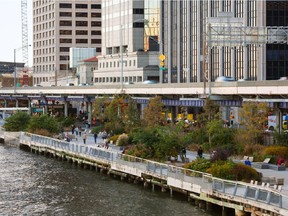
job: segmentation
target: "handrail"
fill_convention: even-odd
[[[115,151],[99,147],[73,143],[51,138],[24,132],[22,132],[20,138],[20,142],[27,143],[34,146],[34,144],[47,146],[56,150],[58,149],[80,154],[85,156],[107,161],[107,163],[116,163],[133,167],[135,167],[143,172],[150,173],[163,179],[174,178],[186,182],[203,186],[203,190],[211,192],[217,192],[224,195],[230,195],[247,199],[268,204],[266,205],[275,206],[281,208],[288,209],[288,197],[277,190],[268,187],[236,181],[226,180],[214,177],[210,174],[171,165],[123,154]]]

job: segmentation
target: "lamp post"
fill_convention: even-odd
[[[17,72],[16,68],[17,70],[16,63],[16,54],[18,50],[25,48],[28,46],[30,46],[32,45],[27,45],[27,46],[23,46],[19,48],[15,48],[14,51],[14,93],[16,93],[16,86],[17,82],[16,84],[17,75],[16,77]]]

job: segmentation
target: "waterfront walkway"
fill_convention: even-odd
[[[282,186],[282,190],[281,192],[286,195],[288,195],[288,170],[283,171],[279,171],[270,169],[257,169],[256,168],[257,172],[262,173],[262,177],[268,179],[266,178],[284,179],[284,185]],[[197,157],[197,152],[189,151],[186,152],[186,157],[188,158],[190,162],[196,159]],[[87,137],[86,144],[89,145],[95,145],[94,140],[93,134],[91,134],[87,133]],[[122,152],[122,148],[113,144],[109,144],[109,148],[114,151],[121,152]],[[173,165],[182,167],[184,164],[181,159],[180,155],[178,155],[178,158]],[[104,147],[104,141],[100,135],[98,135],[97,140],[97,146],[99,145]],[[77,136],[77,141],[75,140],[70,141],[76,143],[80,144],[83,144],[83,140],[81,136]],[[204,152],[204,157],[208,159],[209,157],[210,159],[210,154],[205,154]],[[71,134],[71,131],[67,133]]]

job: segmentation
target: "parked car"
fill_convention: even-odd
[[[220,76],[216,78],[215,82],[228,82],[235,81],[235,79],[231,77],[225,76]]]
[[[74,86],[74,83],[67,83],[66,86]]]
[[[44,87],[40,84],[34,84],[34,87]]]
[[[77,86],[91,86],[93,84],[85,83],[81,83]]]
[[[146,80],[142,83],[145,84],[157,84],[159,82],[155,80]]]

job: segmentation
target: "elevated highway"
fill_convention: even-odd
[[[211,83],[211,95],[216,96],[240,96],[246,98],[252,98],[283,99],[288,98],[288,80],[274,81],[262,81],[230,82],[217,82]],[[101,85],[89,86],[67,86],[45,87],[22,87],[16,88],[16,93],[14,88],[0,88],[0,95],[8,95],[17,97],[17,95],[46,95],[44,96],[53,95],[66,95],[84,96],[82,95],[93,96],[121,94],[120,84],[99,84]],[[180,97],[194,98],[198,98],[203,96],[205,92],[209,92],[207,86],[204,92],[204,86],[203,83],[173,83],[171,84],[136,84],[124,85],[123,93],[136,96],[141,96],[145,97],[148,96],[161,95],[165,97],[182,98]]]

